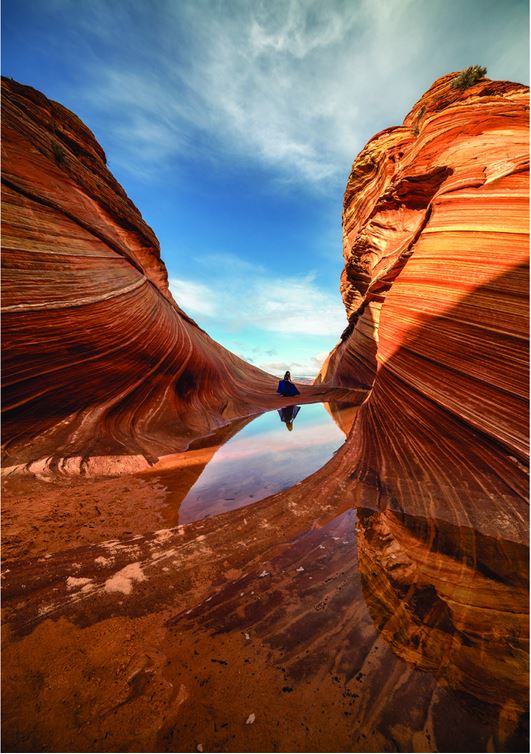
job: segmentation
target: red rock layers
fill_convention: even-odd
[[[168,289],[166,270],[160,258],[158,240],[106,167],[105,155],[87,127],[70,111],[31,88],[3,79],[3,359],[4,466],[31,464],[74,472],[88,463],[100,471],[132,470],[160,455],[184,448],[189,436],[204,434],[235,416],[252,413],[266,392],[274,395],[274,379],[220,347],[175,304]]]
[[[393,455],[401,456],[400,440],[406,426],[416,434],[424,433],[423,448],[449,421],[465,437],[468,433],[489,443],[499,463],[510,463],[501,476],[521,493],[521,464],[527,461],[528,195],[528,89],[520,85],[483,79],[464,92],[451,86],[456,74],[449,74],[436,81],[406,117],[403,126],[385,130],[373,138],[356,158],[346,188],[343,214],[345,267],[341,279],[341,289],[350,322],[341,342],[323,368],[319,380],[343,385],[375,382],[373,392],[356,422],[357,436],[369,444],[378,423],[378,454],[389,441],[386,464],[381,454],[377,467],[391,469]],[[445,447],[438,445],[430,464]]]
[[[359,512],[358,554],[366,599],[376,624],[397,655],[482,700],[494,703],[502,687],[509,717],[526,707],[527,676],[528,444],[528,88],[520,85],[483,79],[464,92],[451,86],[456,73],[438,79],[399,126],[376,134],[355,160],[346,188],[343,217],[345,266],[341,279],[341,289],[350,324],[323,367],[318,381],[344,385],[373,384],[368,398],[356,415],[343,457],[350,466],[348,491]]]
[[[455,73],[438,80],[407,116],[403,127],[386,130],[371,140],[355,162],[345,197],[345,268],[341,287],[351,324],[320,374],[324,385],[373,385],[361,409],[328,408],[350,438],[324,467],[294,487],[249,506],[182,527],[152,531],[158,503],[139,509],[132,525],[112,523],[130,498],[149,501],[160,492],[153,481],[115,480],[36,485],[34,494],[54,493],[53,506],[42,505],[37,524],[46,530],[17,563],[14,551],[30,541],[36,519],[12,502],[13,558],[3,586],[6,618],[15,637],[6,654],[9,734],[18,749],[95,747],[157,750],[194,749],[210,719],[212,748],[242,750],[283,749],[383,751],[520,750],[525,748],[527,673],[527,368],[527,89],[516,84],[482,81],[464,92],[451,87]],[[27,278],[28,296],[4,303],[23,307],[7,311],[9,399],[8,456],[64,458],[67,454],[172,452],[181,426],[192,436],[259,404],[271,383],[215,344],[170,302],[154,238],[105,169],[98,146],[74,117],[32,91],[10,84],[4,113],[7,181],[6,240],[17,288]],[[50,118],[53,111],[64,126],[64,160],[52,154]],[[129,594],[108,590],[117,570],[140,577]],[[60,510],[65,487],[78,508],[58,526],[48,512]],[[249,700],[258,700],[270,727],[246,726]],[[95,528],[76,536],[93,494]],[[117,697],[121,718],[99,700]],[[227,676],[207,678],[203,660]],[[87,635],[102,656],[86,658]],[[232,383],[247,383],[243,400],[232,391]],[[104,679],[97,695],[86,679]],[[72,132],[80,142],[78,154],[70,151]],[[32,421],[44,434],[36,440]]]

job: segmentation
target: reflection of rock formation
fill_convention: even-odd
[[[7,443],[5,465],[48,457],[54,466],[60,459],[78,457],[71,465],[79,467],[81,459],[97,456],[138,456],[142,460],[183,448],[183,435],[204,434],[228,418],[243,414],[261,389],[271,391],[276,381],[220,347],[176,306],[168,290],[166,270],[159,256],[159,245],[153,233],[106,167],[104,154],[89,130],[68,110],[34,90],[3,79],[3,315],[4,439]]]
[[[169,526],[176,526],[179,522],[179,509],[182,502],[199,478],[218,450],[252,420],[252,417],[238,420],[220,428],[217,432],[207,437],[192,442],[188,450],[181,453],[171,455],[159,460],[150,470],[138,475],[146,479],[156,478],[157,482],[164,486],[166,493],[164,516],[165,523]]]
[[[359,404],[343,402],[330,402],[323,404],[324,406],[342,432],[348,437],[359,409]]]
[[[459,690],[490,704],[503,703],[506,716],[520,712],[527,706],[528,671],[527,664],[528,609],[527,582],[528,551],[524,546],[482,535],[473,529],[459,528],[442,522],[385,512],[381,513],[360,509],[358,513],[358,562],[368,608],[378,630],[397,655],[418,668],[431,673],[448,687]]]

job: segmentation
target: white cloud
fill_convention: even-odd
[[[333,295],[320,289],[310,274],[302,279],[290,277],[259,281],[253,290],[252,304],[245,313],[249,318],[258,319],[263,329],[276,332],[293,333],[302,333],[338,337],[347,323],[342,303],[338,294]]]
[[[315,351],[316,340],[332,348],[347,323],[340,297],[320,289],[312,274],[302,278],[276,278],[259,270],[252,275],[248,269],[246,276],[231,276],[231,267],[219,269],[216,282],[207,283],[173,277],[168,281],[170,289],[179,306],[220,342],[242,358],[273,374],[281,375],[289,369],[295,378],[316,376],[328,354],[328,350]],[[231,255],[225,256],[232,259],[237,269],[239,261],[245,267],[245,261]],[[239,333],[236,338],[230,333]]]
[[[232,254],[219,253],[214,255],[217,263],[206,266],[202,280],[171,277],[169,283],[170,289],[177,303],[217,340],[241,357],[270,373],[280,375],[289,369],[295,378],[315,376],[346,325],[346,317],[339,293],[323,290],[313,273],[302,277],[288,276],[279,277]]]
[[[329,185],[330,180],[344,181],[353,158],[369,137],[383,128],[399,123],[416,99],[441,74],[476,63],[488,66],[491,77],[526,81],[528,77],[528,41],[527,4],[522,0],[507,0],[503,3],[479,0],[245,0],[157,0],[153,2],[94,0],[82,4],[74,0],[49,0],[47,12],[67,17],[72,60],[85,66],[75,78],[87,101],[105,118],[105,133],[98,134],[108,148],[110,160],[142,175],[186,158],[212,159],[222,163],[239,158],[266,166],[277,180]],[[54,45],[53,34],[46,43]]]
[[[262,358],[257,360],[256,365],[268,372],[281,376],[286,371],[290,371],[294,379],[302,377],[315,377],[320,370],[325,360],[329,354],[329,351],[321,351],[315,355],[306,356],[288,359],[282,359],[270,360]],[[330,350],[334,345],[332,342]]]
[[[172,277],[169,281],[169,288],[175,300],[183,310],[191,315],[199,314],[209,317],[215,316],[216,312],[215,298],[217,294],[205,284]]]
[[[209,330],[209,320],[214,321],[217,327],[225,327],[227,331],[237,332],[247,327],[254,327],[273,333],[316,335],[338,338],[346,324],[346,316],[339,294],[334,295],[320,288],[311,274],[301,278],[291,277],[272,277],[260,272],[253,275],[232,277],[230,268],[218,272],[218,282],[209,284],[178,278],[170,278],[169,287],[178,305],[193,316],[203,315],[202,326]]]
[[[321,368],[324,359],[320,361],[315,357],[310,357],[305,359],[293,360],[267,361],[263,360],[257,363],[260,368],[269,373],[280,377],[287,371],[291,372],[292,379],[297,379],[301,377],[315,377]]]

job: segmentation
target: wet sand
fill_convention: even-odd
[[[524,550],[500,541],[493,555],[477,533],[465,539],[437,520],[429,521],[431,544],[427,546],[422,524],[354,507],[347,460],[340,453],[302,483],[259,502],[200,521],[168,528],[165,519],[167,491],[162,480],[169,466],[181,468],[183,491],[191,486],[221,440],[217,437],[143,475],[106,479],[11,479],[4,482],[4,596],[3,673],[4,751],[521,751],[526,742],[525,687],[526,564]],[[492,636],[479,618],[478,595],[495,588],[500,614],[490,616]],[[449,596],[462,606],[458,625],[445,613],[436,594],[456,582],[460,589]],[[494,581],[485,571],[495,567],[503,550],[520,572]],[[434,526],[439,532],[440,546],[433,538]],[[445,554],[452,536],[452,556]]]

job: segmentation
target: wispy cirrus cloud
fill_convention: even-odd
[[[526,5],[519,0],[490,4],[486,14],[484,0],[432,0],[330,0],[324,3],[320,0],[232,0],[224,4],[209,0],[108,3],[95,0],[77,8],[72,21],[100,44],[112,46],[112,54],[99,64],[93,57],[87,70],[86,97],[106,115],[115,158],[133,170],[156,169],[171,161],[201,155],[204,160],[249,159],[270,169],[275,178],[315,186],[343,179],[356,152],[375,131],[401,121],[415,99],[438,75],[476,63],[486,64],[492,77],[527,79],[528,58],[527,30],[522,23]],[[63,7],[75,9],[71,0],[64,0]]]

